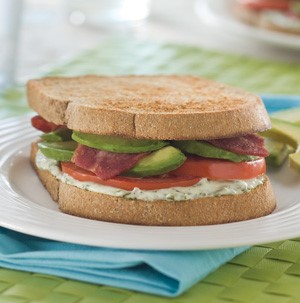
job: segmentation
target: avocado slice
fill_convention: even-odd
[[[290,122],[275,118],[271,117],[272,128],[262,133],[263,136],[268,137],[287,144],[294,148],[296,151],[300,143],[300,125]]]
[[[43,141],[50,142],[55,142],[70,141],[71,139],[72,134],[72,130],[65,128],[60,128],[56,130],[48,133],[45,133],[40,136]]]
[[[136,153],[152,151],[160,149],[168,144],[166,141],[154,140],[138,139],[126,138],[118,136],[99,135],[93,134],[88,134],[74,131],[71,138],[81,144],[94,148],[108,151],[118,153]]]
[[[300,125],[300,107],[298,108],[293,108],[285,110],[283,110],[276,112],[272,114],[272,117],[282,120],[290,122],[293,122]]]
[[[175,169],[183,164],[186,160],[186,156],[178,149],[172,146],[168,146],[153,152],[149,155],[140,160],[133,168],[126,172],[126,176],[141,177],[152,176],[164,174]]]
[[[77,146],[77,142],[73,141],[66,141],[64,142],[40,142],[39,141],[38,146],[40,150],[43,154],[45,156],[48,158],[53,159],[59,161],[70,161],[73,155],[73,153]]]
[[[186,141],[173,141],[172,144],[181,150],[188,153],[193,154],[204,157],[212,158],[225,159],[234,162],[250,161],[255,159],[258,157],[253,156],[238,154],[219,148],[212,145],[206,142],[202,141],[188,140],[184,140]]]
[[[293,150],[289,145],[283,143],[273,139],[269,138],[265,138],[265,146],[269,153],[269,155],[266,159],[266,163],[271,166],[275,167],[279,167],[284,163],[288,156]]]
[[[300,173],[300,152],[296,152],[298,153],[294,153],[289,156],[289,161],[290,159],[289,163],[290,167],[295,170],[299,173]]]
[[[271,138],[279,141],[289,145],[297,152],[289,154],[289,166],[299,171],[300,161],[300,156],[298,155],[300,152],[300,125],[286,121],[275,118],[271,118],[272,128],[262,133],[263,136]]]

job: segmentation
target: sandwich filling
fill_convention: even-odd
[[[268,153],[264,146],[263,138],[255,134],[250,134],[238,137],[207,140],[194,140],[168,141],[125,138],[124,137],[89,134],[69,130],[64,126],[59,126],[45,120],[41,116],[32,117],[32,126],[44,132],[38,145],[39,149],[36,158],[36,164],[39,169],[47,170],[59,180],[66,183],[83,189],[110,195],[149,201],[160,200],[171,200],[178,201],[189,200],[204,197],[240,194],[261,185],[265,179],[264,175],[266,170],[265,159]]]
[[[263,183],[265,179],[263,175],[256,178],[241,180],[209,180],[206,178],[202,178],[199,182],[192,186],[164,188],[165,189],[142,190],[136,187],[132,190],[126,190],[93,182],[85,181],[79,181],[68,174],[61,171],[58,161],[45,157],[39,150],[36,156],[36,164],[39,169],[47,170],[60,181],[70,185],[75,186],[81,189],[99,193],[131,199],[135,199],[149,201],[163,200],[174,201],[180,201],[191,200],[203,197],[208,197],[241,194],[255,188]]]

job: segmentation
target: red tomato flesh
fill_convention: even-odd
[[[88,182],[94,182],[100,184],[114,187],[119,188],[130,191],[136,187],[142,190],[153,190],[174,187],[182,187],[191,186],[199,182],[201,178],[197,177],[185,176],[169,176],[142,178],[135,178],[119,176],[107,180],[103,180],[91,172],[81,168],[70,162],[61,162],[62,172],[66,173],[75,179],[79,181]]]
[[[253,161],[243,162],[238,163],[225,160],[213,159],[190,156],[180,167],[175,170],[170,172],[170,174],[177,176],[205,177],[206,178],[215,180],[218,179],[230,180],[239,179],[249,179],[254,178],[266,172],[266,165],[264,157]]]
[[[51,122],[46,121],[45,119],[38,115],[36,116],[35,116],[31,119],[31,123],[33,127],[45,133],[47,133],[55,130],[62,126],[58,125],[57,125]]]

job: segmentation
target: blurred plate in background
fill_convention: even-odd
[[[233,8],[234,6],[235,0],[220,0],[216,1],[206,0],[198,0],[195,6],[197,14],[201,20],[203,22],[207,25],[214,27],[220,30],[224,31],[224,33],[230,33],[245,37],[265,43],[291,48],[300,49],[300,36],[289,34],[282,33],[256,27],[248,25],[239,20],[234,14]]]

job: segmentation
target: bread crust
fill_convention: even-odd
[[[121,223],[142,225],[175,226],[191,226],[217,224],[246,220],[268,215],[273,211],[276,205],[274,196],[269,179],[266,177],[265,182],[256,188],[248,192],[237,195],[229,195],[218,197],[212,197],[202,198],[186,201],[151,201],[134,200],[97,193],[77,188],[77,187],[60,182],[49,172],[38,169],[34,161],[37,148],[33,143],[31,153],[31,162],[41,181],[50,194],[53,199],[58,202],[60,209],[65,213],[73,215],[97,220]]]
[[[59,198],[59,191],[60,181],[55,178],[49,171],[45,170],[38,169],[36,165],[35,160],[36,154],[38,150],[38,147],[36,143],[32,143],[31,146],[31,150],[30,159],[32,166],[33,167],[42,183],[47,190],[54,201],[58,202]]]
[[[141,138],[167,140],[202,139],[224,138],[263,131],[271,127],[270,121],[261,99],[257,96],[239,89],[194,76],[134,76],[104,77],[91,75],[87,76],[68,78],[52,77],[35,80],[30,80],[27,85],[27,91],[29,104],[36,112],[47,120],[59,124],[67,125],[71,129],[83,132],[108,135],[121,135],[134,138]]]

